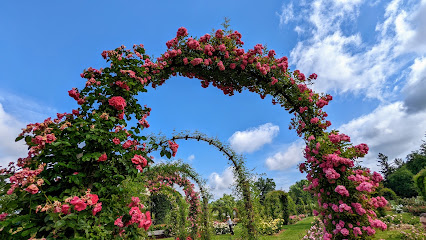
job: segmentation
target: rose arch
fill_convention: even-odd
[[[155,150],[163,149],[171,144],[176,144],[175,140],[196,140],[205,142],[213,146],[224,155],[227,157],[233,169],[233,172],[236,179],[236,191],[241,194],[244,205],[242,212],[243,219],[242,224],[244,233],[252,236],[256,235],[256,226],[252,199],[250,191],[249,173],[245,166],[244,160],[242,156],[236,154],[229,146],[224,144],[217,139],[209,137],[204,134],[197,132],[193,133],[187,132],[181,132],[183,133],[174,134],[171,139],[166,139],[166,137],[162,136],[151,137],[152,146],[147,146],[146,152],[150,153]],[[189,167],[183,164],[178,167],[174,167],[176,170],[183,171],[198,183],[203,197],[203,225],[204,229],[208,229],[208,202],[209,198],[207,197],[202,185],[196,176],[195,172],[191,171]],[[203,237],[210,238],[209,235],[202,235]]]
[[[300,165],[301,171],[306,172],[311,185],[307,189],[314,192],[318,201],[319,208],[317,213],[321,216],[326,228],[325,239],[369,239],[375,232],[375,228],[385,229],[386,225],[375,217],[374,208],[386,205],[386,200],[381,197],[371,197],[382,178],[378,173],[372,173],[367,169],[354,169],[354,161],[368,153],[367,144],[351,145],[349,137],[334,130],[326,130],[332,124],[326,120],[327,114],[321,109],[332,100],[332,96],[315,93],[308,87],[317,77],[316,73],[306,76],[298,70],[289,71],[287,57],[276,58],[274,50],[267,51],[259,44],[248,50],[242,48],[241,34],[236,31],[218,30],[212,35],[207,34],[199,38],[189,37],[186,29],[181,27],[175,37],[166,43],[168,50],[154,61],[145,52],[143,45],[135,45],[132,52],[123,46],[111,51],[105,51],[101,54],[111,65],[102,69],[87,68],[80,76],[86,80],[85,88],[69,90],[69,94],[81,106],[70,113],[58,114],[55,119],[46,119],[43,123],[29,124],[17,140],[24,139],[29,148],[28,156],[18,161],[19,169],[11,173],[8,193],[16,195],[19,200],[8,203],[6,210],[1,216],[2,234],[3,239],[54,238],[129,238],[137,235],[137,228],[149,229],[150,217],[141,204],[134,201],[119,186],[125,177],[143,174],[145,167],[153,161],[145,150],[144,142],[148,139],[140,132],[149,126],[147,119],[151,109],[138,103],[135,95],[147,91],[147,86],[157,87],[165,83],[171,76],[180,75],[201,80],[202,87],[214,86],[230,96],[245,89],[260,95],[263,99],[267,94],[273,96],[273,104],[278,104],[294,115],[290,125],[306,143],[305,154],[306,162]],[[122,228],[113,223],[117,216],[122,216]],[[175,154],[178,148],[172,144],[165,151]],[[138,119],[137,123],[132,125],[131,119]]]

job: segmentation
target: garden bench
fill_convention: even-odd
[[[154,230],[156,231],[152,231],[148,232],[148,235],[149,237],[154,236],[158,237],[159,236],[163,236],[165,231],[166,230]]]

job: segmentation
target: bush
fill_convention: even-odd
[[[323,223],[319,218],[315,217],[314,222],[311,223],[312,225],[310,229],[309,229],[307,233],[302,239],[303,240],[313,240],[322,239],[324,235],[324,227],[325,227]]]
[[[259,233],[263,235],[271,235],[280,231],[285,224],[285,223],[284,219],[268,219],[264,220],[261,220],[258,226]]]
[[[391,189],[389,188],[383,188],[380,190],[378,195],[381,196],[385,197],[388,201],[393,200],[399,199],[398,198],[397,194]]]
[[[296,215],[297,213],[297,207],[291,196],[288,195],[288,207],[289,215]]]
[[[273,219],[282,219],[284,220],[284,224],[288,224],[289,215],[288,198],[288,194],[283,191],[277,190],[279,191],[274,191],[270,192],[266,195],[264,204],[265,206],[265,211],[268,217],[272,218]]]
[[[426,168],[422,170],[421,170],[418,174],[414,176],[414,180],[417,190],[419,193],[423,198],[426,202]]]
[[[214,233],[217,235],[223,234],[227,234],[230,233],[229,225],[225,222],[220,222],[214,221],[213,224]]]

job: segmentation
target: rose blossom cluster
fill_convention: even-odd
[[[45,162],[44,164],[40,164],[36,170],[32,170],[28,168],[25,168],[20,171],[14,173],[9,179],[11,185],[7,193],[9,196],[13,193],[15,189],[19,187],[23,188],[27,186],[24,190],[32,194],[35,194],[39,192],[39,188],[37,188],[44,184],[44,180],[40,178],[37,179],[37,175],[38,175],[42,172],[46,165]]]
[[[117,110],[122,111],[126,106],[126,102],[124,98],[120,96],[114,96],[109,99],[108,103]]]
[[[135,223],[138,228],[143,228],[146,230],[152,225],[151,216],[149,210],[144,213],[140,209],[144,209],[144,205],[140,203],[140,199],[137,197],[132,197],[132,202],[127,206],[130,208],[129,212],[130,218],[131,219],[123,223],[123,219],[124,215],[123,215],[119,217],[114,221],[114,225],[120,228],[120,230],[119,234],[121,235],[125,232],[124,228]]]
[[[318,138],[311,135],[306,136],[307,144],[305,151],[305,156],[307,161],[299,166],[301,171],[308,171],[308,180],[312,182],[306,189],[314,192],[318,199],[318,203],[320,207],[320,212],[315,212],[316,215],[321,215],[323,223],[326,227],[326,232],[330,234],[325,236],[324,239],[331,239],[334,237],[342,238],[347,238],[351,235],[356,236],[369,236],[375,233],[374,228],[386,229],[386,225],[379,220],[372,209],[385,206],[388,202],[382,197],[371,197],[371,193],[375,191],[379,184],[384,178],[375,171],[372,175],[368,169],[365,170],[361,169],[353,170],[354,163],[354,159],[364,156],[368,151],[368,145],[362,144],[352,147],[341,147],[350,142],[350,137],[344,134],[333,132],[328,134],[326,138]],[[334,152],[330,153],[330,145]],[[337,222],[333,219],[341,219]],[[358,219],[353,223],[353,219]],[[339,195],[333,195],[333,192]]]
[[[46,212],[61,213],[66,215],[71,213],[72,207],[73,207],[75,211],[79,212],[85,210],[88,206],[92,207],[92,215],[94,216],[102,210],[102,204],[99,200],[98,195],[90,193],[92,192],[88,188],[85,195],[81,197],[76,196],[72,197],[65,198],[64,204],[58,201],[54,201],[53,203],[46,203],[44,206],[38,205],[36,209],[36,213],[40,211],[41,212]]]
[[[178,149],[179,145],[173,141],[168,141],[169,147],[172,151],[172,156],[175,157]]]
[[[137,169],[142,172],[144,167],[146,167],[148,162],[147,162],[146,158],[145,158],[141,155],[137,155],[137,154],[131,159],[132,163],[134,163],[135,164]]]

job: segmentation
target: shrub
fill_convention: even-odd
[[[230,233],[229,225],[225,222],[220,222],[214,221],[213,224],[214,233],[217,235],[223,234],[227,234]]]
[[[302,239],[303,240],[313,240],[322,239],[324,235],[324,227],[325,227],[323,223],[320,219],[316,217],[312,223],[311,223],[312,225],[310,229],[309,229],[307,233]]]
[[[279,218],[284,220],[284,224],[288,224],[289,213],[288,200],[288,194],[283,191],[277,190],[279,191],[274,191],[270,192],[266,195],[264,204],[265,206],[265,211],[268,217],[270,217],[273,219],[277,219]]]
[[[392,189],[388,188],[383,188],[379,191],[378,195],[381,196],[385,197],[388,200],[394,200],[398,199],[398,196],[397,195]]]
[[[422,199],[426,201],[426,168],[422,169],[417,175],[414,176],[414,180],[417,190],[419,193],[419,194],[424,198]]]
[[[258,226],[259,233],[263,235],[271,235],[280,231],[285,224],[285,223],[284,219],[271,219],[267,218],[266,220],[261,220]]]

